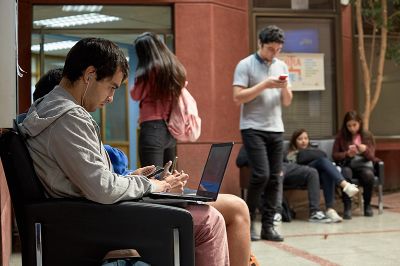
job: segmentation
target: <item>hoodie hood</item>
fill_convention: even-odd
[[[65,90],[65,89],[58,85],[47,95],[39,99],[32,104],[26,117],[20,126],[20,128],[23,134],[33,137],[38,135],[52,124],[63,115],[70,110],[76,108],[80,108],[86,112],[86,110],[78,104],[71,94]]]

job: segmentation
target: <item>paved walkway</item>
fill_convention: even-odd
[[[324,265],[328,266],[335,265],[353,266],[400,265],[400,193],[389,194],[384,196],[384,204],[385,208],[383,214],[378,215],[378,210],[374,208],[374,217],[365,217],[357,210],[353,210],[353,219],[335,224],[321,224],[309,223],[305,218],[293,220],[291,223],[283,223],[276,228],[285,236],[285,241],[280,243],[265,241],[252,242],[252,249],[257,258],[262,266],[272,266],[293,265],[297,266],[320,265]],[[21,266],[20,254],[13,254],[10,266]],[[260,222],[256,225],[260,229]]]
[[[252,249],[261,265],[266,265],[270,266],[279,265],[294,265],[298,266],[307,265],[360,265],[364,266],[373,265],[400,265],[400,193],[389,194],[384,196],[384,213],[379,216],[377,208],[374,208],[374,217],[365,217],[357,210],[353,210],[353,220],[345,220],[341,223],[333,224],[319,224],[311,223],[303,219],[296,219],[289,223],[283,223],[276,228],[285,237],[285,241],[280,243],[267,241],[252,242]]]

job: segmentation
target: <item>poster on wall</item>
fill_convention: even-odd
[[[287,64],[289,71],[289,78],[292,85],[292,91],[308,91],[325,90],[324,71],[324,54],[320,53],[280,53],[279,59],[283,60]]]

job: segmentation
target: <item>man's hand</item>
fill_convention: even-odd
[[[156,170],[156,167],[153,165],[149,166],[148,166],[136,169],[136,170],[130,173],[132,175],[140,175],[147,176],[152,173]]]
[[[164,180],[150,179],[148,180],[155,186],[155,190],[152,192],[169,192],[171,189],[171,185],[165,181]]]
[[[169,175],[165,178],[165,180],[171,187],[171,192],[178,193],[182,193],[185,186],[189,177],[190,176],[182,171],[181,172],[175,171],[174,171],[174,173]]]
[[[264,81],[264,86],[266,89],[271,88],[287,88],[288,82],[287,80],[280,80],[279,78],[275,77],[270,77]]]

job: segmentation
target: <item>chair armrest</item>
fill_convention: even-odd
[[[384,183],[384,163],[383,161],[379,161],[374,163],[375,173],[378,178],[379,182],[379,184],[383,185]]]
[[[27,226],[26,233],[31,236],[26,239],[34,239],[34,223],[42,223],[42,233],[43,265],[99,265],[101,260],[107,252],[111,250],[131,248],[136,249],[145,261],[153,265],[173,265],[174,243],[174,236],[173,229],[179,229],[179,254],[181,265],[194,265],[194,249],[193,226],[192,218],[189,212],[182,208],[138,202],[125,202],[109,205],[104,205],[86,201],[62,199],[26,205],[24,214]],[[29,255],[34,254],[35,243],[26,243],[23,247],[30,249]],[[25,239],[21,239],[22,244]]]

